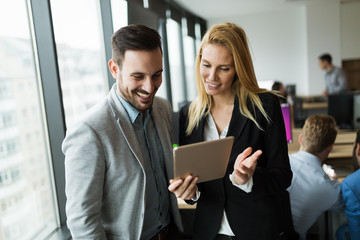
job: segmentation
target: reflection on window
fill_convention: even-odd
[[[87,110],[94,105],[107,94],[109,88],[107,77],[107,69],[101,24],[100,8],[99,1],[95,0],[51,0],[51,6],[58,59],[65,114],[66,125],[69,126],[73,123]]]
[[[0,239],[12,240],[25,239],[33,239],[40,234],[48,235],[58,227],[54,198],[52,179],[50,175],[48,154],[45,127],[42,117],[43,113],[35,67],[32,42],[30,36],[28,17],[25,0],[13,0],[11,1],[0,1],[0,22],[9,24],[3,24],[0,33]]]
[[[168,86],[167,82],[166,75],[165,71],[167,71],[169,70],[165,68],[165,59],[163,56],[163,66],[162,79],[162,83],[159,88],[156,94],[156,96],[164,98],[169,100],[170,101],[169,97],[167,95],[167,90]],[[163,32],[164,32],[162,28],[167,25],[161,23],[163,23],[163,20],[160,20],[159,23],[159,27],[158,31],[161,37],[162,47],[163,53],[164,51],[164,41],[165,37],[163,36]]]
[[[115,32],[122,27],[127,26],[128,24],[128,15],[127,10],[128,12],[127,1],[125,0],[111,0],[112,21],[113,23],[113,32]]]
[[[184,50],[185,66],[186,77],[186,81],[187,101],[191,101],[194,100],[197,95],[195,77],[195,58],[196,54],[195,49],[195,39],[187,35],[187,25],[186,18],[182,18],[182,26]]]
[[[196,53],[197,54],[200,47],[202,38],[201,37],[201,27],[199,23],[196,23],[195,26],[195,37]]]
[[[182,49],[180,43],[180,27],[181,27],[179,23],[169,18],[166,25],[169,50],[170,73],[172,93],[173,110],[178,111],[179,104],[183,103],[185,100],[183,85],[184,87],[183,80],[184,82],[183,76],[181,58],[181,53]]]

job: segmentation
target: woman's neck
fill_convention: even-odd
[[[220,109],[224,107],[231,106],[234,104],[234,94],[228,94],[226,95],[220,95],[212,96],[213,100],[212,108],[220,108]]]
[[[234,105],[234,96],[228,97],[222,97],[218,96],[215,98],[214,96],[213,101],[214,99],[213,104],[210,110],[211,114],[213,118],[219,135],[220,135],[229,124],[231,119]]]

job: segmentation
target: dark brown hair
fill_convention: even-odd
[[[325,61],[331,64],[332,62],[332,58],[330,54],[326,53],[321,55],[320,54],[319,58],[321,61]]]
[[[158,48],[162,51],[161,44],[161,38],[159,34],[156,30],[150,28],[143,25],[136,24],[132,24],[119,29],[113,34],[111,39],[112,45],[112,57],[116,62],[120,68],[121,68],[124,55],[127,50],[144,50],[149,51],[154,50]]]

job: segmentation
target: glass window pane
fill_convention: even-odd
[[[42,101],[37,77],[26,5],[26,0],[13,0],[11,1],[0,1],[0,22],[1,26],[0,37],[0,239],[12,240],[23,239],[33,239],[40,235],[47,236],[58,227],[58,219],[54,195],[53,180],[50,171],[46,126],[43,118],[44,114],[41,102]]]
[[[51,5],[58,58],[64,106],[66,125],[69,126],[73,123],[87,110],[95,104],[106,95],[109,89],[107,75],[107,69],[102,30],[99,1],[95,0],[51,0]]]
[[[183,35],[184,53],[186,80],[186,91],[187,101],[192,101],[197,96],[195,77],[195,58],[196,54],[195,45],[195,39],[189,36],[188,35],[186,18],[182,18],[182,31]]]
[[[172,93],[173,111],[179,111],[178,105],[184,101],[185,99],[183,86],[184,86],[183,82],[184,80],[182,74],[183,74],[182,70],[181,59],[180,32],[181,27],[179,23],[169,18],[166,25],[169,51],[169,55],[170,73]]]
[[[167,95],[167,90],[168,86],[166,76],[166,71],[168,71],[168,69],[166,69],[165,64],[164,51],[165,53],[164,46],[164,41],[165,37],[163,35],[163,29],[166,25],[166,22],[164,25],[162,19],[160,22],[158,31],[161,37],[162,46],[163,52],[163,68],[162,79],[162,83],[158,90],[156,94],[156,96],[164,98],[170,101],[169,97]]]
[[[196,23],[195,26],[195,34],[196,38],[195,42],[196,48],[196,55],[200,47],[202,38],[201,37],[201,27],[199,23]]]
[[[128,24],[128,12],[127,1],[125,0],[111,0],[112,22],[113,20],[113,32],[115,32],[122,27],[127,26]]]

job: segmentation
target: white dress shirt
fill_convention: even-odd
[[[322,213],[328,210],[342,210],[343,206],[341,195],[341,190],[339,182],[336,180],[331,180],[322,168],[320,160],[314,155],[304,151],[300,151],[300,152],[290,155],[290,159],[291,169],[293,173],[292,183],[288,190],[290,195],[291,209],[295,231],[300,234],[300,239],[305,239],[308,230],[316,221]]]

